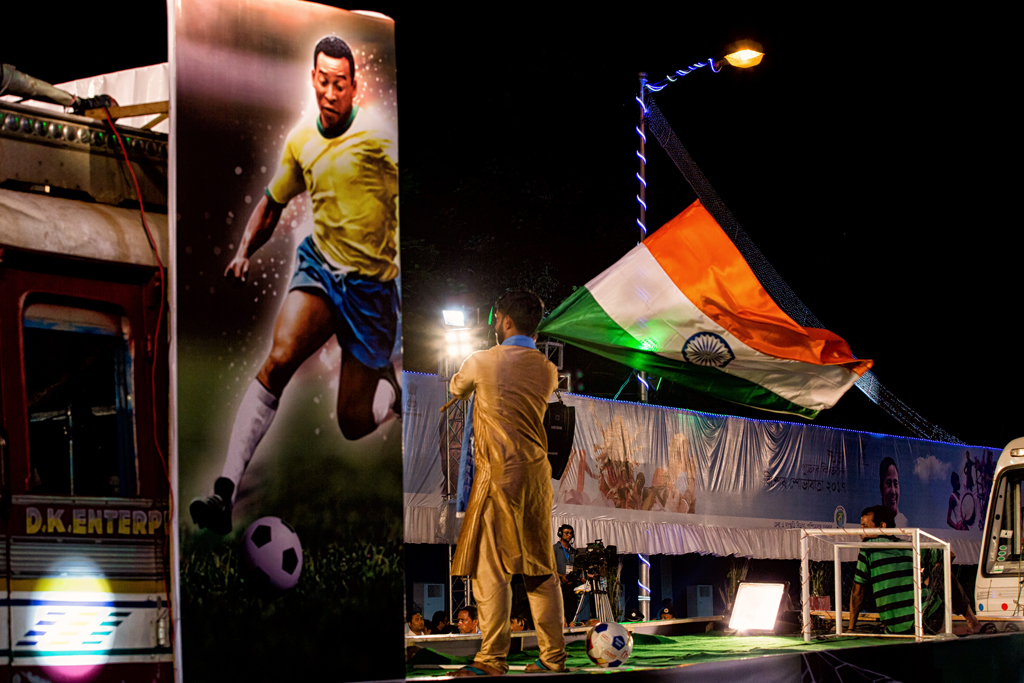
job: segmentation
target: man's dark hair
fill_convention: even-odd
[[[532,614],[528,600],[521,600],[512,607],[510,615],[510,619],[518,619],[523,621],[526,630],[533,630],[533,624]]]
[[[567,529],[574,532],[574,529],[571,525],[567,524],[562,524],[558,529],[557,534],[560,538],[561,536],[563,531]]]
[[[316,45],[314,51],[314,69],[316,68],[317,58],[321,52],[330,57],[338,59],[343,58],[349,60],[350,72],[350,79],[354,81],[355,73],[355,64],[353,55],[351,49],[345,41],[335,36],[324,36]]]
[[[898,475],[899,470],[895,460],[891,457],[887,457],[882,460],[879,467],[879,483],[880,489],[884,484],[885,478],[888,468],[891,466],[895,467]]]
[[[525,335],[529,336],[534,334],[543,316],[544,308],[543,302],[537,294],[524,290],[506,292],[495,304],[495,310],[510,318],[518,331]]]
[[[478,610],[476,605],[468,605],[459,609],[458,612],[467,611],[470,620],[478,620]]]
[[[892,511],[884,505],[876,505],[864,509],[861,514],[862,517],[871,514],[874,525],[879,526],[884,522],[887,528],[895,528],[895,517]]]

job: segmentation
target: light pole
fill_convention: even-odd
[[[646,118],[648,107],[646,103],[647,93],[660,91],[680,78],[706,66],[714,73],[720,72],[724,62],[737,68],[747,68],[755,66],[760,63],[764,55],[762,46],[755,41],[743,40],[729,45],[726,49],[726,55],[721,59],[712,58],[704,62],[697,62],[684,69],[677,70],[658,83],[650,84],[647,72],[639,72],[640,90],[639,95],[635,98],[639,106],[639,121],[636,127],[638,135],[638,149],[636,154],[639,161],[639,169],[636,175],[639,182],[637,197],[638,211],[637,225],[639,230],[640,243],[647,237],[646,215],[647,211],[646,196]],[[648,555],[642,553],[638,556],[640,561],[639,592],[638,599],[644,621],[650,620],[650,563]],[[640,386],[640,401],[647,404],[649,385],[645,371],[640,371],[637,375]]]

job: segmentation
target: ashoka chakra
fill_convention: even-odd
[[[682,352],[684,357],[688,362],[699,365],[711,367],[724,367],[735,358],[727,342],[719,335],[709,332],[700,332],[690,337],[683,346]]]

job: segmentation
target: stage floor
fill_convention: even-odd
[[[568,667],[576,675],[621,672],[652,681],[749,681],[753,683],[809,683],[815,681],[960,681],[1020,681],[1024,657],[1024,634],[1006,634],[914,642],[889,638],[861,637],[828,638],[806,642],[800,637],[745,637],[711,632],[703,634],[680,636],[634,634],[634,651],[627,664],[617,669],[594,667],[585,653],[585,640],[567,644]],[[407,680],[420,680],[450,676],[454,670],[472,662],[472,656],[454,656],[423,649],[416,653],[407,663]],[[539,652],[529,649],[509,657],[510,675],[522,675],[525,665],[535,660]]]

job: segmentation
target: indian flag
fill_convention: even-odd
[[[695,388],[736,403],[813,418],[821,410],[831,407],[871,366],[873,361],[854,358],[845,340],[826,330],[801,327],[772,300],[731,240],[698,200],[593,280],[570,296],[541,325],[540,332],[641,370]]]

